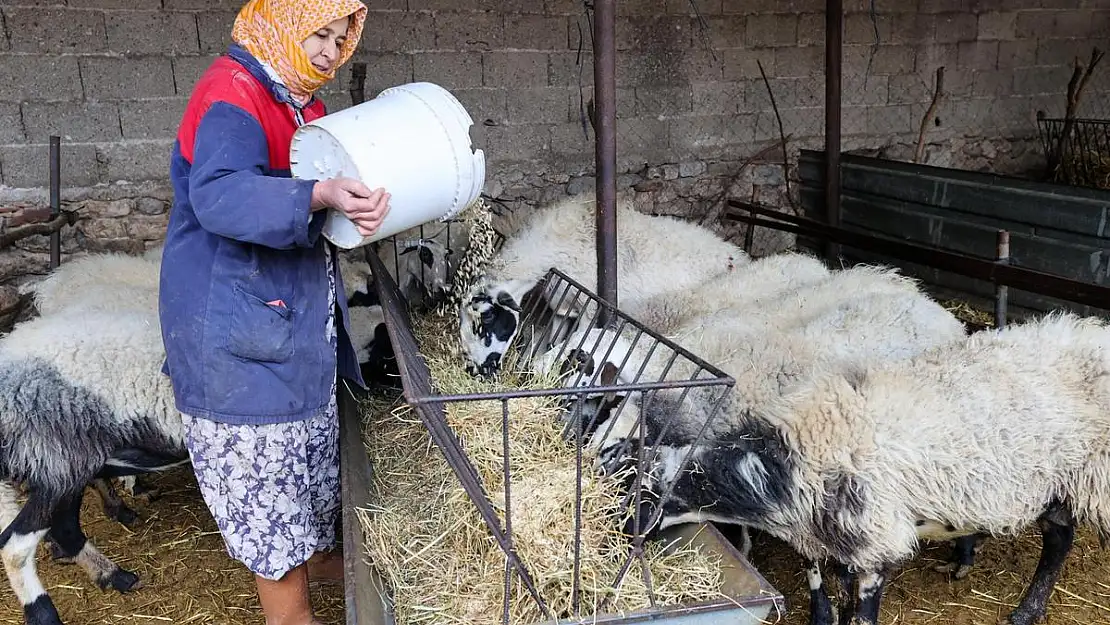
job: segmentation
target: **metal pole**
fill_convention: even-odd
[[[995,305],[995,326],[1000,329],[1005,327],[1007,321],[1008,303],[1008,286],[1001,284],[996,284]],[[1010,249],[1009,232],[1005,230],[999,230],[997,234],[997,263],[1009,265],[1010,261]]]
[[[826,0],[826,59],[825,142],[826,165],[825,190],[826,220],[830,226],[839,227],[841,220],[841,203],[840,199],[841,181],[840,172],[841,138],[842,58],[843,23],[843,11],[842,0]],[[835,262],[840,252],[839,246],[831,241],[825,241],[825,253],[830,262]]]
[[[60,216],[60,136],[49,136],[49,188],[51,215],[52,220]],[[60,229],[50,234],[50,263],[51,269],[57,268],[61,261],[61,252]]]
[[[615,28],[615,0],[596,0],[594,4],[594,86],[596,121],[595,164],[596,168],[596,237],[598,292],[599,297],[612,306],[617,307],[616,206],[616,163]],[[609,315],[604,310],[598,322],[603,325],[608,322]]]

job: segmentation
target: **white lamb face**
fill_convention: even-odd
[[[416,244],[411,244],[403,249],[399,255],[404,265],[408,280],[412,280],[423,289],[428,300],[432,302],[442,301],[448,294],[450,290],[450,253],[447,248],[435,241],[424,240]]]
[[[497,372],[502,358],[519,328],[520,316],[520,306],[512,294],[506,290],[494,287],[480,290],[471,297],[469,301],[464,301],[460,309],[460,343],[467,361],[466,370],[472,375],[488,376]]]

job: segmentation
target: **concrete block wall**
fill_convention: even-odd
[[[126,248],[137,234],[104,220],[139,220],[140,211],[100,206],[123,199],[165,202],[168,156],[181,111],[199,74],[227,47],[239,0],[0,0],[0,200],[43,198],[47,177],[47,142],[51,133],[63,136],[64,197],[96,217],[86,239]],[[779,129],[759,67],[767,74],[794,157],[798,148],[822,146],[824,83],[824,0],[618,0],[617,37],[619,185],[636,189],[642,206],[652,211],[685,214],[718,201],[724,192],[786,205],[781,156],[772,153],[741,172],[739,164],[778,139]],[[1039,160],[1034,111],[1061,114],[1074,55],[1088,58],[1092,46],[1110,47],[1110,0],[876,0],[874,21],[867,0],[846,0],[843,117],[845,146],[906,159],[929,101],[935,67],[945,65],[949,96],[929,134],[929,163],[1016,172]],[[368,63],[366,95],[411,80],[430,80],[452,89],[482,126],[489,163],[489,193],[528,203],[593,186],[593,133],[583,115],[591,100],[593,76],[589,27],[580,0],[375,0],[356,60]],[[1110,99],[1110,66],[1104,66],[1088,89],[1086,114],[1110,116],[1094,109]],[[333,110],[349,105],[350,64],[321,94]],[[150,236],[152,215],[144,213],[134,232]]]
[[[50,133],[64,136],[66,186],[165,178],[167,153],[184,103],[201,71],[226,47],[238,0],[3,0],[0,53],[0,179],[6,187],[36,187],[46,184],[46,143]],[[621,169],[633,172],[647,165],[739,157],[779,134],[757,61],[770,77],[785,131],[812,145],[822,135],[824,1],[624,0],[618,2],[618,89]],[[1073,56],[1088,57],[1092,45],[1110,45],[1110,0],[877,0],[874,22],[863,0],[849,0],[845,24],[844,135],[850,146],[877,147],[914,137],[930,96],[934,68],[945,65],[950,98],[929,138],[1028,136],[1035,131],[1034,110],[1060,113]],[[589,100],[592,75],[588,25],[578,0],[375,0],[357,60],[368,62],[368,96],[387,86],[411,80],[432,80],[454,90],[477,119],[487,122],[487,150],[495,166],[531,173],[522,163],[544,163],[568,174],[584,173],[592,166],[592,137],[583,132],[580,100]],[[335,109],[348,105],[347,69],[322,94]],[[1092,108],[1106,101],[1110,69],[1105,67],[1087,95]]]

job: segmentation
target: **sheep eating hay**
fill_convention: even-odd
[[[374,405],[364,434],[375,471],[375,506],[359,512],[371,560],[388,579],[398,623],[460,622],[481,625],[501,623],[505,558],[437,447],[430,442],[425,426],[407,406],[391,412],[388,406]],[[554,396],[510,400],[510,460],[512,475],[513,543],[555,614],[565,616],[569,610],[573,556],[575,477],[575,449],[563,440],[555,416],[558,409]],[[620,498],[587,470],[583,475],[582,614],[590,614],[605,597],[627,550],[627,539],[614,530]],[[647,556],[657,600],[664,605],[720,598],[723,579],[718,558],[693,547],[666,554],[658,544],[649,544]],[[448,424],[457,432],[497,510],[503,513],[501,410],[500,402],[464,402],[445,405]],[[437,389],[442,392],[489,392],[493,383],[468,376],[459,364],[447,321],[431,315],[413,317],[414,330]],[[639,565],[635,562],[622,584],[612,608],[618,610],[646,609],[648,602]],[[530,595],[514,577],[510,623],[531,623],[544,620]],[[525,381],[505,374],[499,385],[523,386]],[[551,387],[540,380],[529,380],[526,388]]]
[[[577,319],[590,315],[578,302],[536,287],[552,266],[588,287],[597,281],[595,202],[591,194],[568,197],[533,213],[491,262],[485,278],[477,283],[459,308],[460,341],[471,372],[488,375],[499,370],[503,356],[519,334],[527,352],[546,350],[551,345],[528,345],[532,338],[521,332],[522,311],[530,309],[534,297],[542,301],[541,316],[554,315],[573,327]],[[633,317],[638,317],[637,303],[660,294],[680,291],[727,274],[733,267],[749,262],[746,252],[706,229],[673,217],[653,216],[636,211],[628,200],[617,202],[618,306]]]
[[[975,334],[962,341],[940,346],[908,360],[849,372],[832,371],[814,376],[779,401],[747,413],[734,429],[698,446],[664,445],[655,448],[652,491],[659,494],[671,483],[674,492],[661,503],[665,518],[677,518],[695,511],[731,518],[781,538],[810,560],[830,559],[852,568],[860,579],[854,624],[877,624],[882,588],[892,568],[914,555],[921,539],[942,539],[979,533],[1011,537],[1036,522],[1043,536],[1041,559],[1017,607],[1007,616],[1011,625],[1030,625],[1044,617],[1048,598],[1070,549],[1077,523],[1091,523],[1103,538],[1110,534],[1110,473],[1106,449],[1110,436],[1110,328],[1105,321],[1053,313],[1033,322]],[[687,469],[676,473],[677,462],[690,451],[693,455]],[[814,622],[832,622],[832,613],[814,614]]]

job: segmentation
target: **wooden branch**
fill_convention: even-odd
[[[704,226],[712,213],[715,206],[719,203],[727,200],[730,190],[746,169],[757,161],[763,158],[780,145],[776,143],[766,146],[750,156],[738,166],[736,170],[722,187],[720,194],[714,200],[706,211],[697,221],[698,225]],[[788,134],[788,138],[793,136]]]
[[[790,189],[789,174],[789,154],[787,141],[783,126],[782,120],[768,79],[761,63],[757,58],[757,64],[769,95],[773,111],[777,121],[782,149],[783,155],[783,169],[784,181],[786,189],[786,197],[789,204],[792,209],[797,213],[797,208],[793,200]]]
[[[31,224],[10,229],[0,235],[0,249],[8,248],[18,241],[34,235],[48,235],[60,230],[66,225],[71,225],[77,221],[78,212],[62,210],[59,215],[50,221],[43,223]]]
[[[1075,59],[1073,73],[1068,85],[1066,106],[1063,126],[1048,164],[1050,175],[1055,175],[1058,167],[1063,164],[1065,148],[1073,128],[1078,111],[1081,98],[1094,70],[1104,57],[1104,52],[1096,47],[1092,51],[1091,58],[1085,69],[1078,56]]]
[[[920,127],[918,141],[913,160],[914,163],[920,163],[924,155],[925,143],[925,138],[928,127],[935,119],[939,108],[942,101],[946,95],[944,88],[944,66],[939,66],[936,71],[934,92],[931,103],[922,119]]]

